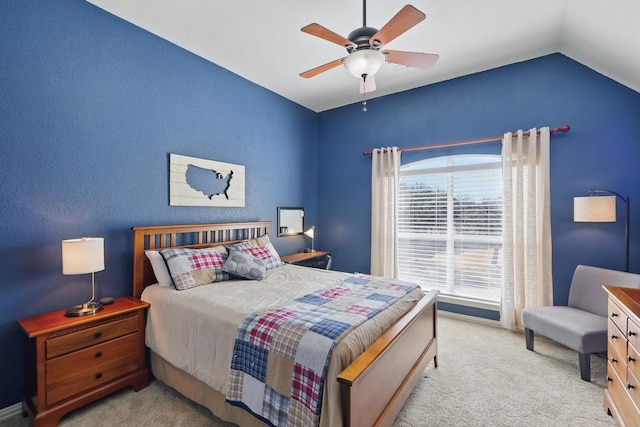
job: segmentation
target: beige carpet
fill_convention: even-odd
[[[586,427],[615,426],[615,421],[604,412],[602,393],[605,386],[606,360],[602,357],[592,357],[592,383],[580,380],[577,353],[536,336],[536,352],[526,351],[523,333],[510,332],[499,328],[441,316],[438,323],[439,343],[439,368],[429,366],[394,424],[396,427],[439,426],[505,426]],[[152,381],[150,386],[137,393],[127,389],[65,416],[60,423],[60,427],[163,426],[197,426],[228,427],[233,425],[218,420],[207,410],[194,404],[158,381]],[[29,421],[16,417],[1,424],[8,427],[22,427],[31,425]]]

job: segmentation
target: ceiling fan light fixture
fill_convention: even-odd
[[[380,51],[369,49],[364,49],[353,52],[344,59],[343,63],[350,73],[357,78],[362,78],[363,75],[372,76],[377,72],[385,61],[385,56]]]

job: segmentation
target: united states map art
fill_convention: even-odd
[[[245,169],[243,165],[232,164],[171,153],[169,161],[170,196],[169,200],[171,206],[204,206],[227,207],[245,207]]]

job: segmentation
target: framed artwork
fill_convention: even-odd
[[[245,207],[245,166],[170,153],[169,162],[169,206],[199,206],[222,207]]]

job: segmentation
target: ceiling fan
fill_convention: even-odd
[[[414,52],[410,52],[382,49],[385,45],[425,19],[426,15],[411,5],[406,5],[379,30],[366,25],[366,0],[363,0],[363,26],[353,31],[345,38],[314,22],[300,29],[304,32],[345,47],[349,55],[311,69],[300,74],[301,77],[310,78],[343,64],[353,76],[360,80],[360,93],[372,92],[376,89],[374,75],[385,62],[423,69],[433,68],[440,55]]]

